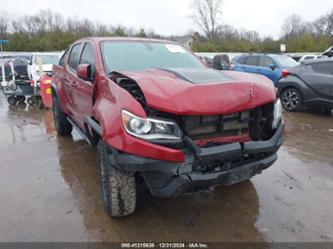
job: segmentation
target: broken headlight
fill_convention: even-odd
[[[148,140],[171,139],[180,139],[182,135],[180,129],[177,124],[173,122],[150,118],[141,118],[125,110],[122,110],[122,119],[124,127],[126,132],[136,137]]]
[[[282,118],[282,107],[280,99],[277,99],[274,104],[273,119],[272,125],[272,129],[277,129],[279,124],[280,124],[280,122]]]

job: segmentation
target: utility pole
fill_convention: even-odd
[[[1,56],[2,57],[3,48],[3,44],[5,44],[9,43],[9,40],[0,40],[0,46],[1,52],[0,50]]]

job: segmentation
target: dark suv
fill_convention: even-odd
[[[299,66],[292,69],[278,82],[277,86],[283,107],[289,111],[298,111],[304,106],[319,107],[329,113],[333,107],[333,59],[326,59],[306,60]]]

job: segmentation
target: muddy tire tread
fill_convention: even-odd
[[[107,211],[112,217],[119,218],[127,216],[131,214],[135,211],[136,205],[136,184],[135,177],[133,172],[128,172],[117,169],[112,165],[109,155],[111,152],[108,146],[104,142],[103,140],[100,140],[97,145],[98,153],[98,161],[101,168],[101,185],[103,198],[105,207]]]

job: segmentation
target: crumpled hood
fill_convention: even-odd
[[[276,93],[272,82],[264,76],[230,71],[219,71],[206,68],[201,69],[153,69],[137,72],[119,72],[136,81],[142,90],[146,99],[148,106],[154,109],[179,115],[212,115],[232,113],[254,108],[261,105],[274,101],[276,98]]]

